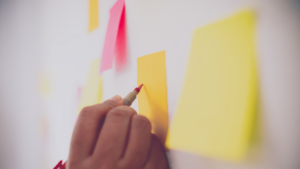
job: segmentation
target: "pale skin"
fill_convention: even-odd
[[[67,163],[67,169],[169,169],[169,167],[163,146],[154,134],[151,134],[151,125],[149,121],[146,117],[137,114],[133,108],[127,106],[123,106],[123,99],[119,96],[114,96],[114,97],[99,104],[87,107],[82,110],[79,116],[73,132],[70,149],[69,156]]]

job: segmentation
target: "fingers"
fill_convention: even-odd
[[[121,166],[125,166],[125,168],[133,168],[131,169],[137,168],[141,168],[144,164],[147,158],[151,142],[151,124],[149,120],[146,117],[138,115],[134,115],[132,118],[131,127],[129,136],[128,143],[124,156],[120,163]]]
[[[150,151],[149,155],[148,160],[145,165],[143,169],[169,169],[169,165],[167,159],[163,146],[159,140],[156,136],[152,134],[151,143]]]
[[[130,125],[131,119],[134,114],[137,114],[135,110],[127,106],[120,106],[116,108],[115,108],[108,112],[104,123],[101,131],[98,138],[94,152],[93,157],[97,159],[101,159],[103,160],[108,159],[114,161],[116,161],[120,159],[124,150],[126,143],[128,132]]]
[[[75,161],[79,161],[85,158],[91,154],[94,146],[96,138],[97,138],[102,118],[103,119],[104,118],[108,111],[117,106],[122,105],[123,101],[121,97],[119,96],[114,96],[114,97],[100,104],[95,105],[87,107],[84,108],[80,113],[73,132],[71,144],[70,149],[69,159],[71,159]]]
[[[163,146],[155,135],[151,134],[151,124],[147,118],[136,114],[135,110],[127,106],[118,106],[123,104],[122,97],[117,96],[112,99],[104,102],[104,103],[84,108],[80,114],[73,133],[70,151],[69,159],[67,164],[69,168],[72,166],[76,166],[80,168],[126,168],[161,169],[169,169],[168,163]]]

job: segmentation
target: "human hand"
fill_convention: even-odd
[[[123,106],[123,99],[119,96],[115,96],[112,98],[102,103],[84,108],[79,115],[72,137],[69,156],[67,163],[67,169],[167,169],[169,168],[164,149],[162,145],[155,135],[151,134],[151,125],[149,121],[146,117],[137,114],[135,110],[127,106]]]

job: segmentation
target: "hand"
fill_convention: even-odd
[[[151,125],[149,121],[146,117],[138,115],[135,110],[127,106],[123,106],[123,99],[119,96],[114,96],[113,98],[102,103],[84,108],[81,112],[78,119],[72,136],[69,158],[67,162],[67,169],[169,169],[168,164],[164,149],[162,145],[155,135],[151,134]]]

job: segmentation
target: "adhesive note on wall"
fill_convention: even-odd
[[[139,114],[147,117],[151,121],[152,127],[152,132],[154,132],[163,143],[165,142],[167,130],[168,130],[168,116],[167,93],[166,77],[165,56],[165,52],[163,51],[137,58],[137,71],[138,85],[143,84],[143,87],[139,93],[138,98]]]
[[[93,31],[95,29],[99,26],[99,22],[98,9],[98,0],[89,0],[89,32]]]
[[[43,72],[39,75],[38,80],[38,91],[40,95],[43,99],[47,99],[50,98],[53,89],[52,88],[52,84],[53,86],[51,78],[50,73],[46,71],[41,71]]]
[[[126,30],[127,32],[126,25],[126,11],[125,13],[126,9],[125,7],[122,12],[120,21],[119,26],[119,28],[117,36],[116,44],[115,49],[115,67],[117,72],[121,72],[125,67],[127,63],[127,35]]]
[[[81,92],[81,95],[79,103],[79,113],[83,107],[88,106],[99,103],[102,101],[102,76],[99,75],[99,67],[100,63],[98,58],[97,60],[93,61],[91,65],[90,71],[88,77],[87,82],[83,88]]]
[[[126,34],[125,30],[125,26],[124,21],[125,23],[125,4],[124,0],[118,0],[115,5],[111,8],[110,13],[110,17],[107,29],[104,45],[102,58],[101,62],[100,73],[108,69],[111,69],[113,64],[113,59],[114,57],[116,44],[118,43],[117,41],[118,32],[120,31]],[[126,36],[121,35],[123,36],[119,38],[118,37],[118,41],[120,39],[125,47],[126,45]],[[122,55],[122,57],[126,57],[126,53],[125,55]],[[119,58],[117,59],[125,59],[123,58],[117,57]],[[124,52],[120,52],[122,53],[126,52],[125,50]],[[124,49],[123,47],[121,50]],[[121,23],[122,23],[124,24],[120,24]]]
[[[253,127],[253,120],[256,106],[257,88],[256,61],[254,47],[254,14],[249,11],[245,11],[231,17],[199,29],[195,30],[183,89],[179,103],[168,133],[167,146],[172,149],[187,151],[207,156],[235,161],[241,160],[246,155],[249,142]]]

